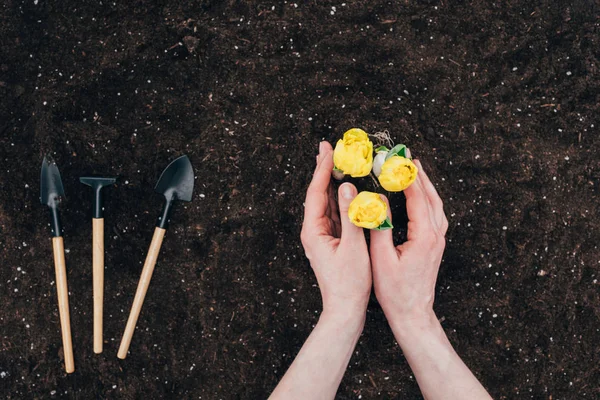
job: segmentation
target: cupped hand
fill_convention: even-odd
[[[392,325],[422,318],[426,319],[432,317],[436,281],[445,245],[445,235],[449,225],[443,209],[443,203],[419,161],[414,161],[419,169],[416,181],[405,191],[408,219],[408,241],[395,247],[393,243],[392,230],[380,231],[371,231],[370,250],[375,294],[388,320]],[[390,207],[388,213],[391,219]],[[383,195],[385,201],[389,203]]]
[[[362,228],[353,225],[348,217],[348,207],[357,194],[357,189],[351,183],[345,183],[340,186],[338,193],[339,203],[335,198],[331,177],[333,166],[333,150],[329,142],[321,142],[315,171],[306,195],[304,219],[301,235],[301,239],[307,257],[316,276],[322,296],[324,313],[364,315],[366,310],[372,284],[369,253]]]

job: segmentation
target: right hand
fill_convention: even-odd
[[[306,195],[304,220],[301,235],[301,239],[307,257],[316,276],[322,296],[324,314],[338,317],[342,316],[364,321],[368,301],[372,286],[369,254],[363,229],[352,224],[348,216],[348,207],[357,194],[355,186],[347,182],[340,186],[338,200],[335,199],[333,188],[330,182],[333,168],[333,149],[329,143],[321,141],[317,166]]]
[[[404,191],[408,216],[408,241],[396,247],[393,243],[392,230],[371,231],[370,253],[375,294],[392,328],[397,327],[408,321],[429,320],[434,317],[433,308],[436,281],[445,245],[445,235],[449,224],[443,210],[443,203],[419,161],[414,160],[419,170],[416,181]],[[391,213],[388,200],[382,195],[388,206],[388,214],[391,220]]]

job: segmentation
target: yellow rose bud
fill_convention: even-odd
[[[375,229],[380,227],[387,218],[387,205],[381,198],[379,194],[371,192],[363,191],[356,196],[351,203],[348,210],[348,216],[352,223],[357,226],[369,229]]]
[[[381,172],[378,178],[380,183],[385,190],[392,192],[397,192],[402,191],[409,187],[415,180],[418,173],[418,169],[414,163],[410,159],[395,155],[385,161],[381,168]]]
[[[373,143],[370,141],[366,132],[360,129],[354,128],[344,133],[343,138],[337,142],[333,155],[335,167],[340,170],[345,174],[354,177],[362,177],[367,176],[371,172],[373,160]]]

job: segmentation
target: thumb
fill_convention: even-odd
[[[348,216],[348,210],[351,202],[358,194],[356,187],[350,183],[343,183],[338,190],[338,200],[342,230],[341,239],[341,243],[347,242],[351,245],[361,240],[365,242],[364,234],[362,228],[355,225],[351,222]]]
[[[378,259],[385,260],[391,260],[393,256],[396,256],[396,250],[393,243],[393,229],[380,230],[382,231],[374,230],[370,230],[370,252],[373,263],[375,265]],[[387,214],[390,220],[392,220],[391,210],[388,198],[384,195],[380,194],[381,198],[387,204]]]

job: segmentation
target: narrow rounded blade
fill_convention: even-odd
[[[59,170],[52,157],[48,155],[43,159],[41,170],[41,195],[40,197],[41,203],[53,207],[57,206],[61,199],[64,198],[64,190]]]
[[[155,187],[155,191],[164,195],[167,200],[176,200],[191,201],[193,192],[194,182],[194,170],[188,157],[184,155],[176,159],[169,164],[162,173]]]

